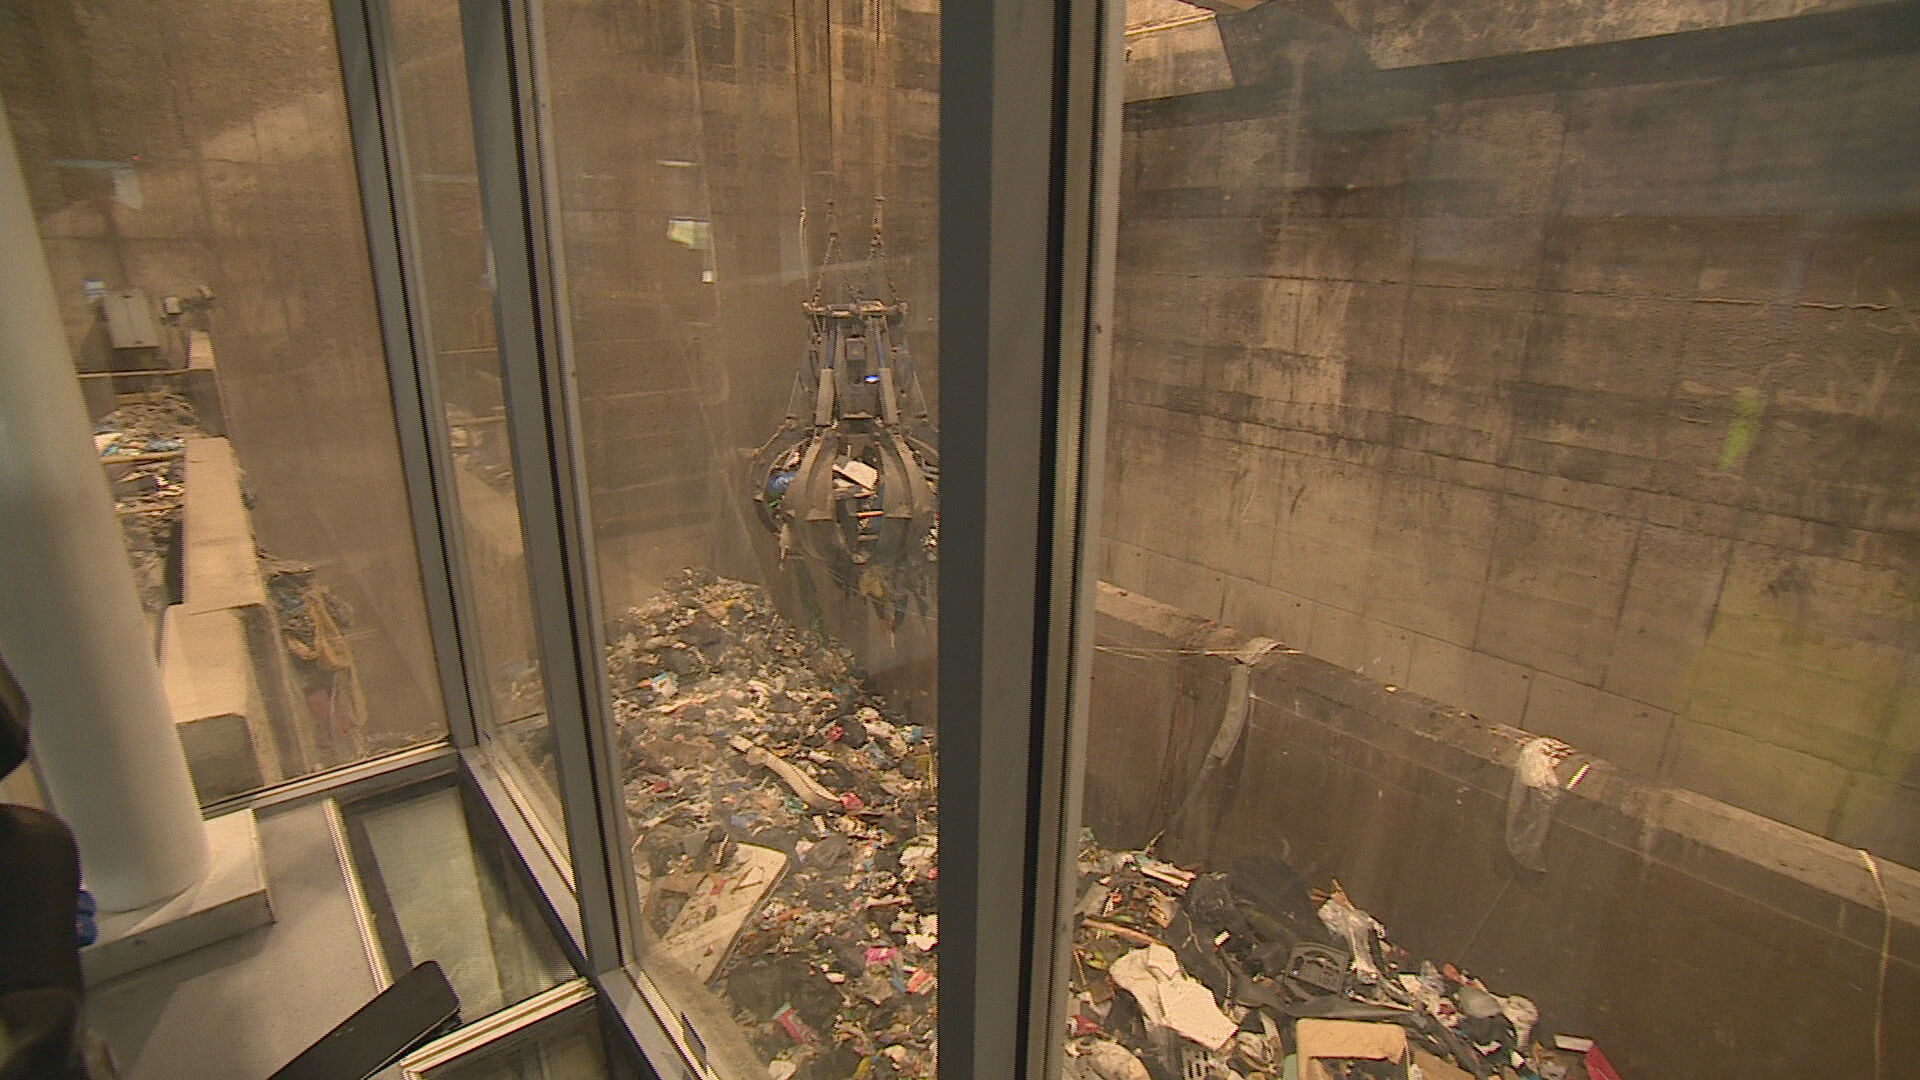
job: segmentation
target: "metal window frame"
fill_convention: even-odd
[[[473,648],[479,637],[472,623],[471,591],[445,417],[436,405],[440,398],[420,273],[420,251],[412,214],[405,145],[394,72],[395,55],[386,0],[332,0],[347,112],[403,472],[407,489],[431,637],[452,745],[473,747],[489,718],[490,702]]]
[[[472,580],[468,564],[446,420],[442,411],[421,267],[422,248],[416,233],[403,123],[395,72],[398,61],[387,0],[332,0],[345,94],[398,437],[452,749],[520,854],[563,934],[563,945],[576,957],[584,956],[586,941],[574,867],[510,771],[502,768],[486,742],[496,720],[485,682]],[[523,539],[545,535],[525,522],[526,496],[521,497]],[[524,439],[510,432],[516,455]],[[529,572],[529,594],[540,588]],[[556,715],[549,687],[548,715]],[[563,791],[562,807],[573,804]],[[570,743],[556,735],[556,747]]]
[[[1039,731],[1041,765],[1034,795],[1038,806],[1034,926],[1038,939],[1030,960],[1037,997],[1031,1009],[1024,1059],[1036,1077],[1058,1077],[1063,1069],[1073,942],[1072,907],[1078,890],[1081,813],[1093,653],[1098,540],[1106,444],[1123,105],[1125,0],[1090,0],[1069,5],[1062,29],[1061,152],[1058,294],[1060,344],[1054,470],[1051,596],[1057,599],[1047,621],[1044,660],[1049,697]]]
[[[403,786],[457,767],[458,751],[443,740],[407,748],[344,765],[204,805],[200,813],[208,820],[241,810],[262,811],[288,809],[327,798],[352,797],[387,788]]]
[[[569,935],[576,931],[559,921],[563,913],[547,902],[538,872],[541,861],[527,858],[526,838],[517,838],[509,823],[519,820],[515,814],[501,814],[483,789],[483,777],[494,775],[468,768],[450,768],[403,786],[372,791],[336,794],[326,802],[331,820],[337,822],[336,837],[368,952],[373,959],[377,985],[382,989],[414,966],[414,959],[406,952],[405,933],[382,875],[379,858],[363,816],[369,810],[406,803],[441,790],[456,791],[464,828],[483,878],[490,870],[483,864],[510,851],[514,856],[500,880],[505,904],[517,907],[524,898],[539,916],[540,932],[549,936],[571,969],[577,973],[584,964]]]
[[[1118,0],[982,0],[941,6],[942,565],[940,624],[942,996],[971,1007],[941,1009],[941,1075],[951,1078],[1047,1077],[1060,1071],[1059,998],[1065,981],[1064,885],[1074,880],[1077,855],[1076,777],[1090,648],[1091,551],[1104,420],[1105,300],[1112,288],[1111,145],[1116,145]]]
[[[557,1026],[596,1008],[594,988],[584,979],[575,979],[558,985],[473,1023],[467,1024],[415,1050],[395,1065],[404,1080],[429,1080],[463,1066],[480,1054],[494,1054],[527,1041],[533,1040]]]
[[[495,273],[495,321],[535,632],[543,680],[586,975],[597,978],[625,966],[634,887],[627,865],[626,813],[613,756],[596,560],[588,515],[570,341],[549,181],[551,153],[541,144],[547,130],[539,84],[540,39],[535,9],[521,0],[460,0],[460,14],[485,232]]]
[[[1118,147],[1120,0],[973,0],[943,5],[940,115],[943,517],[939,631],[942,845],[940,1075],[947,1080],[1037,1079],[1059,1074],[1060,993],[1070,941],[1061,893],[1076,871],[1078,775],[1090,640],[1093,539],[1104,417]],[[574,941],[583,971],[663,1075],[693,1072],[633,953],[631,844],[610,739],[596,565],[587,508],[544,98],[539,0],[460,0],[460,13],[486,238],[496,274],[495,315],[526,562],[569,854],[561,860],[484,745],[487,700],[472,658],[471,595],[462,560],[444,420],[437,415],[394,90],[384,0],[334,0],[371,253],[437,657],[459,756]]]

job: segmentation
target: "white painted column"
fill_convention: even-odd
[[[209,863],[206,832],[169,709],[127,556],[99,462],[4,107],[0,107],[0,648],[31,702],[31,743],[46,795],[78,839],[85,884],[104,911],[131,911],[178,894],[201,879]]]

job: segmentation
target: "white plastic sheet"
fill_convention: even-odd
[[[1219,1050],[1233,1039],[1239,1025],[1218,1008],[1212,993],[1200,983],[1184,975],[1175,954],[1166,946],[1156,944],[1127,954],[1114,962],[1110,970],[1112,981],[1135,998],[1149,1024],[1170,1029],[1185,1038],[1213,1050]]]

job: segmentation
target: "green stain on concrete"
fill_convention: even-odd
[[[1904,673],[1912,660],[1905,648],[1881,639],[1895,623],[1920,628],[1920,608],[1899,590],[1855,614],[1862,621],[1854,629],[1834,610],[1819,611],[1821,595],[1832,605],[1840,591],[1833,579],[1797,584],[1791,576],[1740,574],[1727,582],[1706,642],[1694,658],[1677,716],[1677,735],[1700,768],[1711,774],[1708,794],[1829,838],[1846,818],[1858,821],[1900,811],[1881,804],[1880,789],[1857,788],[1851,774],[1874,775],[1889,783],[1906,783],[1920,761],[1920,706]]]
[[[1734,416],[1723,446],[1719,467],[1722,471],[1737,471],[1743,464],[1759,434],[1761,420],[1765,407],[1763,394],[1757,387],[1740,387],[1734,397]]]

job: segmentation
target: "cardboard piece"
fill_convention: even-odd
[[[1317,1019],[1300,1019],[1295,1027],[1300,1080],[1334,1080],[1335,1074],[1324,1062],[1329,1059],[1379,1060],[1398,1063],[1407,1061],[1409,1049],[1405,1029],[1396,1024],[1388,1023]]]
[[[1411,1051],[1411,1062],[1421,1070],[1422,1080],[1474,1080],[1473,1075],[1450,1060],[1437,1057],[1415,1046]]]
[[[689,901],[656,946],[704,982],[715,974],[745,926],[786,871],[787,857],[781,850],[756,845],[738,844],[731,865],[702,876],[692,890]]]

